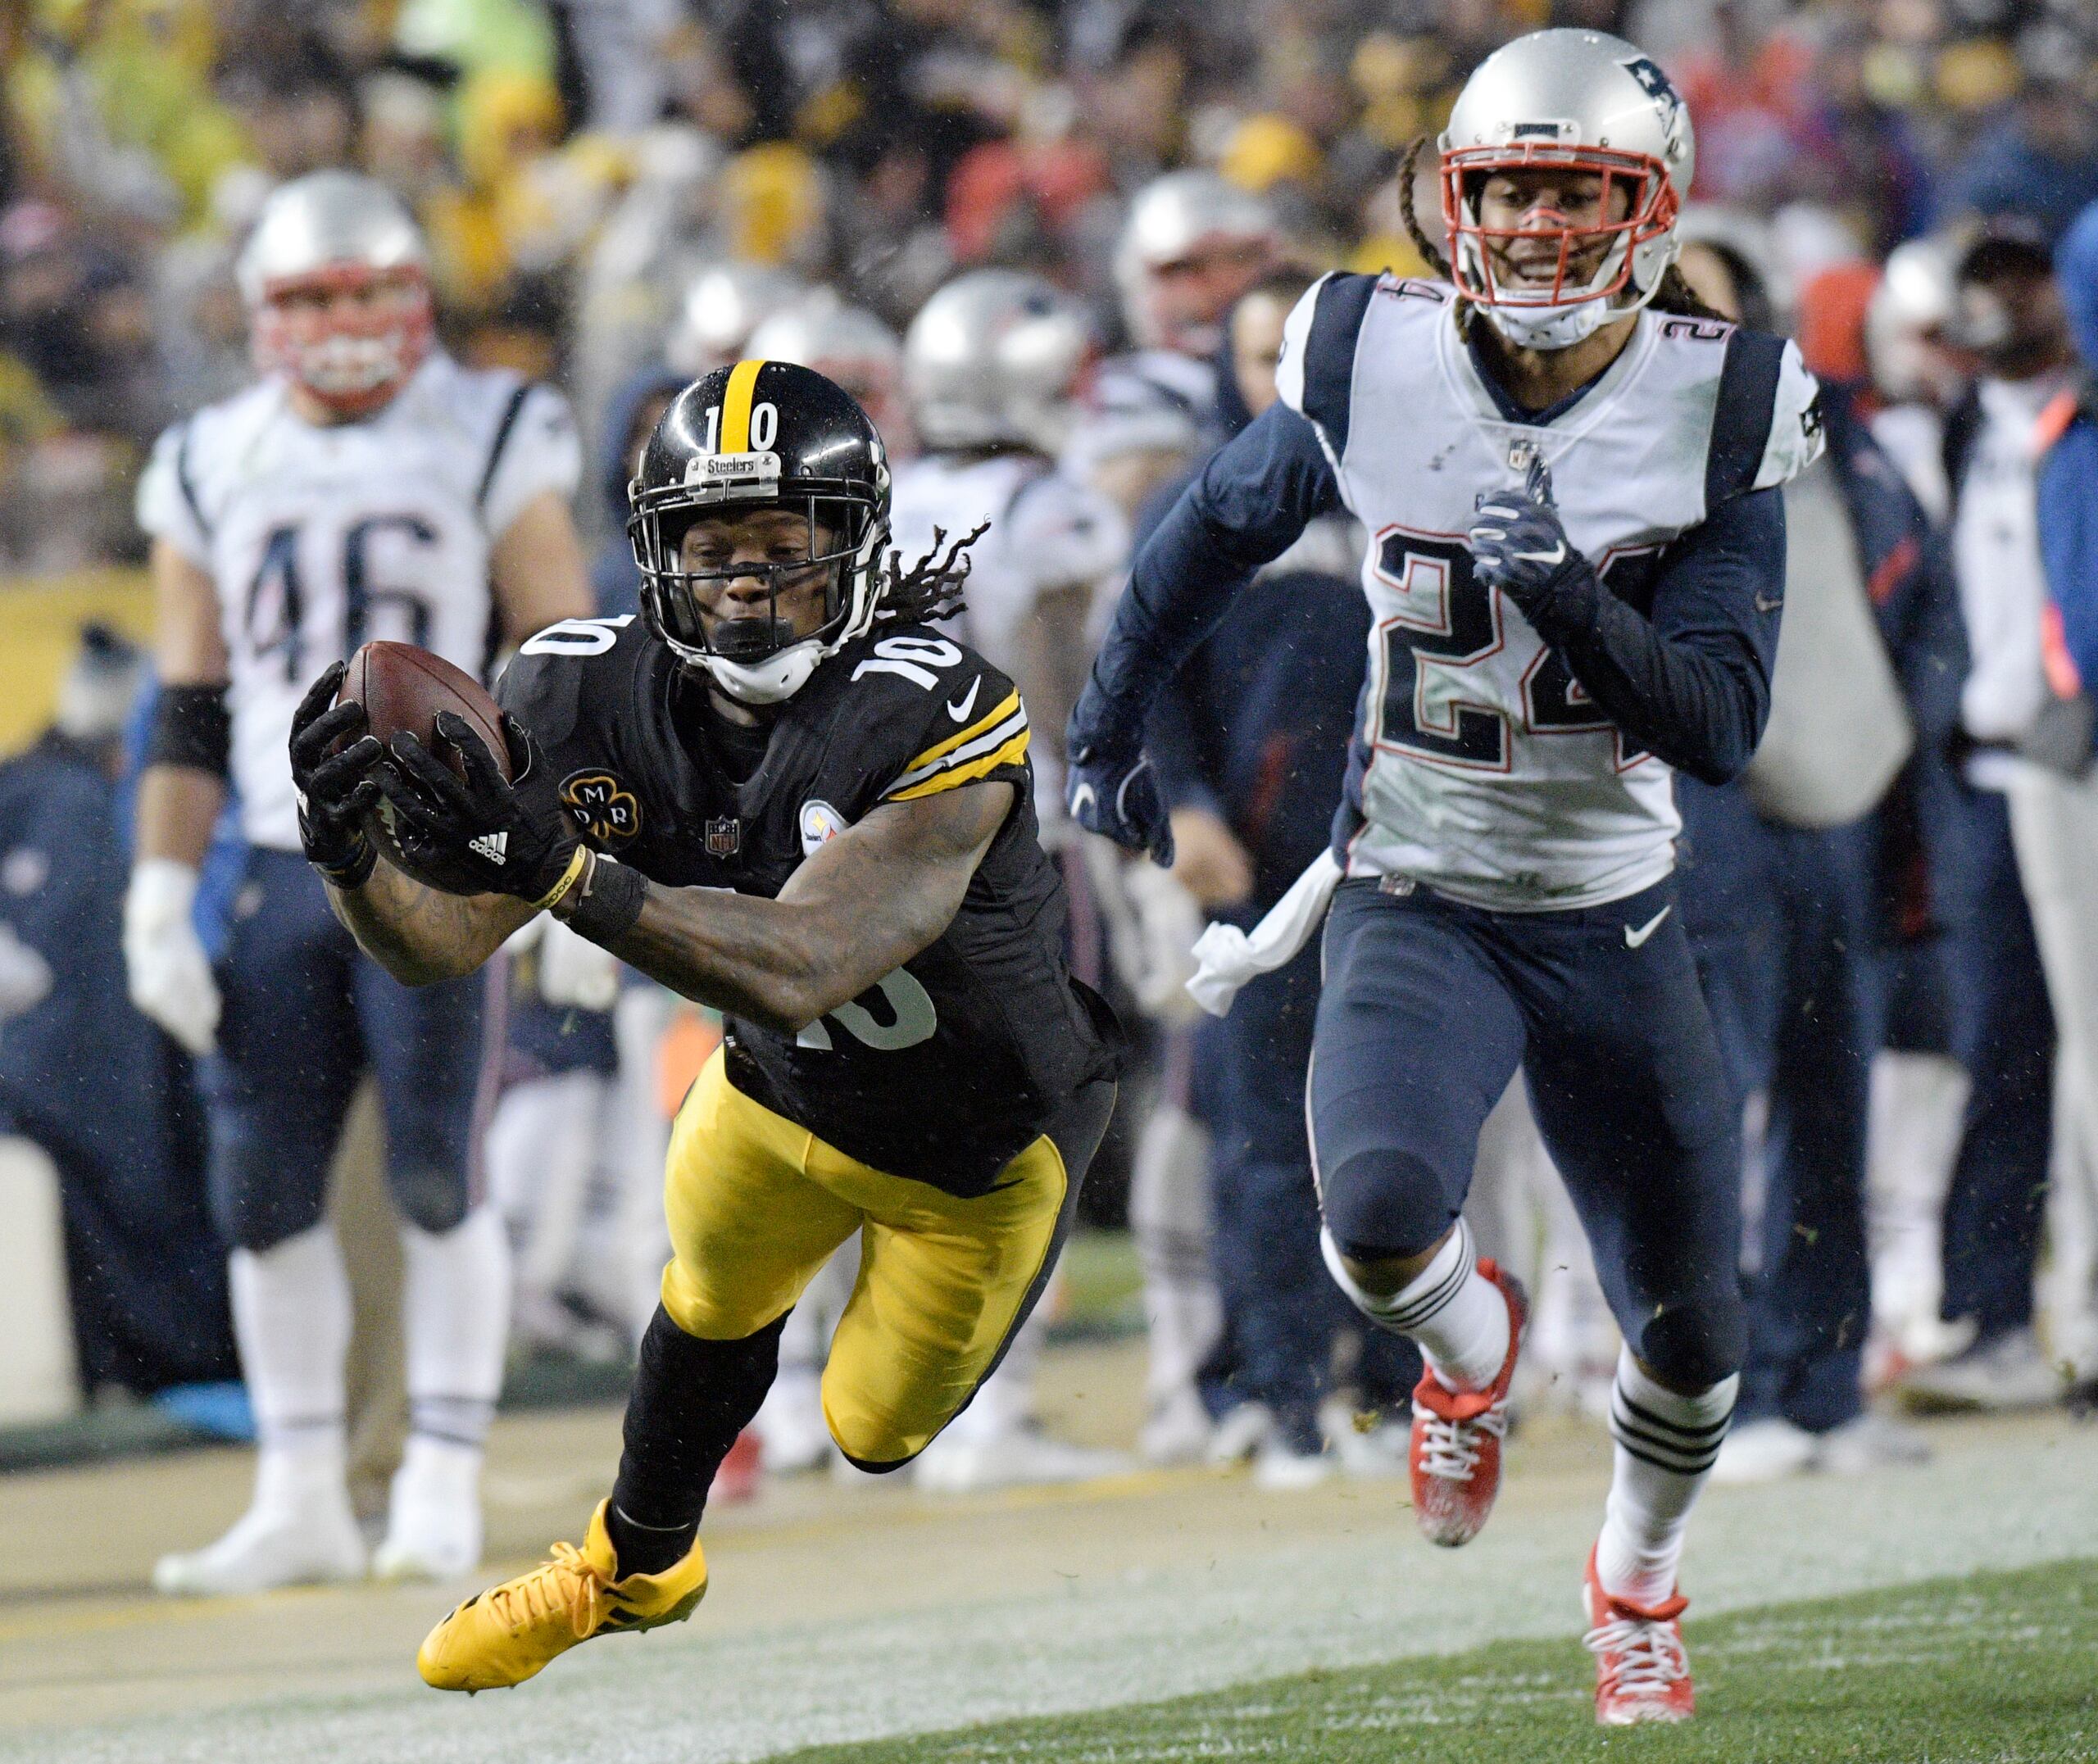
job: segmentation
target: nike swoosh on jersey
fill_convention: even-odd
[[[1630,949],[1638,949],[1652,936],[1672,911],[1672,905],[1665,906],[1643,926],[1636,928],[1628,924],[1623,927],[1626,946]]]
[[[1765,596],[1759,593],[1754,596],[1754,610],[1760,614],[1766,614],[1777,610],[1783,605],[1783,596]]]
[[[979,676],[971,684],[966,694],[958,701],[948,701],[945,707],[951,719],[958,723],[965,722],[970,715],[976,700],[983,677]]]

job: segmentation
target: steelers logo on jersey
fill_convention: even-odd
[[[847,822],[830,804],[815,798],[804,803],[799,814],[799,832],[803,855],[810,855],[846,828]]]
[[[641,809],[637,797],[609,772],[576,772],[562,781],[559,796],[588,837],[604,844],[631,840],[641,831]]]

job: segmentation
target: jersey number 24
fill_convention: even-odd
[[[1377,741],[1436,763],[1463,769],[1504,773],[1510,769],[1510,717],[1495,703],[1465,697],[1460,678],[1451,682],[1439,704],[1430,704],[1422,660],[1441,673],[1459,675],[1501,651],[1505,639],[1501,621],[1508,614],[1501,598],[1474,577],[1470,553],[1462,541],[1388,529],[1380,539],[1378,574],[1408,596],[1409,610],[1380,625],[1384,678]],[[1557,649],[1544,646],[1521,681],[1523,730],[1540,735],[1608,731],[1614,727],[1586,695]],[[1648,597],[1655,550],[1647,549],[1607,556],[1600,574],[1614,593],[1637,605]],[[1627,750],[1619,763],[1628,765],[1639,755]]]

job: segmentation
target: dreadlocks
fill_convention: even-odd
[[[950,542],[944,528],[934,527],[932,548],[907,571],[901,568],[900,551],[890,551],[874,616],[875,624],[929,623],[951,616],[963,608],[963,587],[972,565],[967,550],[989,529],[986,521],[965,536]]]

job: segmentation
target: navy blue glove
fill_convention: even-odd
[[[1169,814],[1151,761],[1140,750],[1132,755],[1109,759],[1091,747],[1074,748],[1069,757],[1066,800],[1072,817],[1080,826],[1131,849],[1147,850],[1157,864],[1169,868],[1174,860],[1174,847]]]
[[[1596,581],[1592,565],[1569,542],[1553,500],[1549,472],[1540,456],[1533,456],[1524,492],[1494,492],[1480,499],[1468,537],[1476,579],[1505,593],[1543,634],[1547,625],[1563,624]]]

